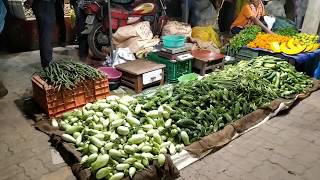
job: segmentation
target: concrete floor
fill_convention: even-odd
[[[209,179],[220,180],[228,179],[233,180],[265,180],[263,179],[292,180],[300,179],[309,180],[319,180],[320,174],[320,90],[308,98],[300,103],[287,114],[274,118],[267,123],[237,139],[219,151],[206,157],[202,160],[191,165],[182,170],[180,180],[205,180]],[[38,51],[6,55],[0,55],[0,76],[9,91],[8,95],[0,100],[0,180],[8,179],[17,180],[33,179],[54,180],[70,180],[75,179],[69,167],[64,163],[59,163],[53,162],[51,153],[52,148],[48,142],[49,138],[44,134],[32,128],[33,120],[39,118],[32,115],[29,111],[33,106],[28,99],[31,94],[31,85],[30,78],[33,73],[40,69],[40,63]],[[76,51],[72,48],[57,48],[55,51],[55,57],[76,57]]]

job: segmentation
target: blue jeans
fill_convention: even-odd
[[[52,56],[53,46],[52,48],[53,33],[56,21],[55,2],[50,0],[46,1],[42,0],[37,0],[33,2],[32,8],[34,13],[37,21],[38,27],[39,40],[39,44],[41,63],[42,67],[46,67],[49,65],[52,60]]]
[[[0,33],[1,33],[4,27],[6,13],[7,11],[5,6],[2,0],[0,2]]]
[[[86,16],[86,15],[83,9],[82,8],[78,8],[77,12],[76,23],[76,29],[78,38],[79,50],[79,57],[82,58],[86,58],[88,55],[89,48],[88,43],[88,35],[81,34],[81,33],[85,28],[86,22],[85,24]]]

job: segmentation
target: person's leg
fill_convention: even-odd
[[[85,22],[86,16],[84,12],[84,10],[80,9],[78,10],[77,31],[78,38],[79,50],[79,57],[82,58],[86,58],[88,55],[88,36],[80,33],[85,29]]]
[[[56,19],[59,30],[58,39],[60,45],[64,46],[66,42],[66,27],[64,17],[64,0],[56,0],[55,6],[56,14]]]
[[[51,1],[46,1],[38,0],[33,4],[34,14],[35,14],[38,25],[39,39],[39,44],[41,63],[42,67],[47,67],[52,60],[52,53],[53,49],[52,44],[53,34],[55,23],[55,3]]]
[[[192,0],[182,0],[181,5],[182,13],[181,11],[182,19],[183,21],[187,21],[190,22],[189,21],[191,16],[190,11],[192,9],[191,5],[192,7]],[[188,7],[188,11],[186,11],[186,4]],[[185,20],[186,16],[189,16],[187,17],[188,19],[186,20],[186,18]]]
[[[1,80],[0,82],[0,98],[5,97],[3,96],[7,95],[8,91],[5,87],[3,83],[2,82]]]
[[[234,19],[235,3],[227,1],[225,1],[222,6],[219,13],[218,22],[220,32],[229,32],[230,30],[231,25]]]
[[[192,1],[191,18],[191,23],[190,21],[191,26],[208,26],[214,24],[213,20],[213,6],[211,2],[212,1],[204,0],[195,0],[197,1]]]

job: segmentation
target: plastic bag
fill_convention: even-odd
[[[268,29],[272,29],[273,26],[276,20],[276,18],[274,17],[269,16],[265,16],[263,17],[265,22],[267,25]]]
[[[276,17],[276,20],[274,24],[273,23],[272,31],[276,31],[280,29],[287,28],[294,28],[296,27],[294,22],[290,20],[283,17]]]
[[[192,28],[192,38],[202,40],[200,41],[207,42],[211,42],[215,44],[216,46],[216,47],[220,48],[222,47],[219,35],[217,34],[211,26],[207,26],[209,27],[196,27]]]
[[[71,24],[71,28],[74,28],[76,24],[76,17],[74,9],[70,9]]]

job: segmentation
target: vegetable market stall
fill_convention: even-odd
[[[161,88],[152,93],[139,95],[133,97],[129,96],[119,97],[114,96],[88,104],[81,109],[64,115],[58,122],[60,128],[51,126],[49,121],[41,121],[35,125],[40,130],[50,134],[54,146],[63,151],[62,156],[75,157],[71,163],[76,176],[81,179],[112,177],[117,178],[128,177],[150,179],[157,179],[165,175],[167,179],[174,178],[178,175],[175,165],[180,169],[229,143],[234,138],[255,126],[266,121],[283,109],[290,107],[294,101],[307,97],[312,91],[319,89],[319,82],[311,80],[302,73],[298,73],[290,64],[278,58],[266,56],[256,58],[251,61],[245,61],[235,65],[226,66],[224,70],[211,74],[198,81],[192,81]],[[173,159],[174,166],[168,155]],[[181,149],[186,145],[185,150]]]
[[[320,71],[319,61],[320,57],[319,50],[318,50],[320,46],[319,41],[319,36],[310,34],[300,33],[296,29],[289,28],[279,29],[276,33],[278,34],[270,34],[262,33],[260,28],[255,26],[249,26],[244,30],[237,35],[232,38],[228,50],[228,54],[235,56],[239,60],[246,60],[255,57],[263,55],[268,55],[278,57],[285,59],[296,66],[296,68],[300,71],[306,72],[309,76],[320,79],[319,71]]]

